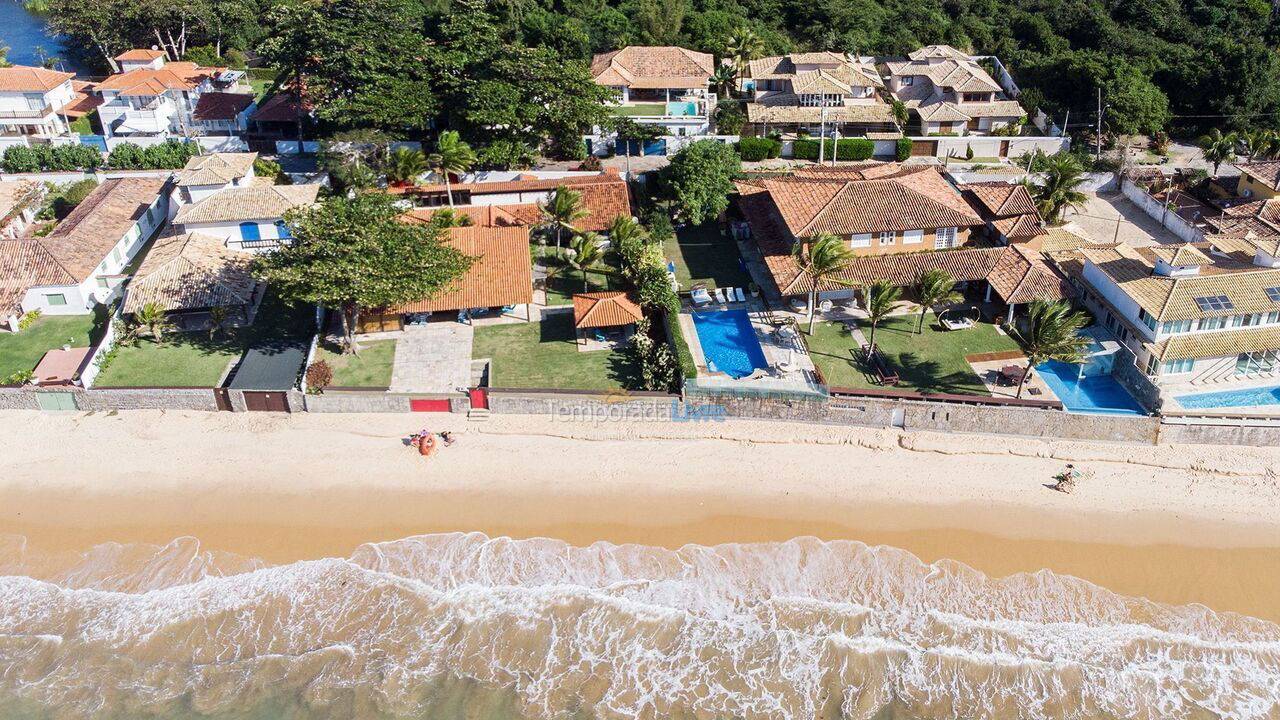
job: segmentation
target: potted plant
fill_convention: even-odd
[[[759,297],[760,293],[760,289],[758,285],[754,282],[750,282],[748,286],[749,291],[752,297]]]

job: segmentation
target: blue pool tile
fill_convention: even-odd
[[[1136,400],[1110,375],[1079,376],[1081,366],[1053,361],[1035,366],[1041,377],[1063,404],[1067,411],[1086,414],[1107,414],[1144,415],[1148,414]]]
[[[1201,409],[1280,405],[1280,386],[1268,386],[1227,391],[1182,395],[1174,397],[1182,407],[1189,409]]]
[[[707,363],[713,370],[725,373],[735,378],[740,378],[751,374],[755,369],[769,367],[748,314],[742,310],[723,311],[693,314],[694,325]]]

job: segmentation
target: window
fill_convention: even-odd
[[[1160,332],[1164,334],[1184,333],[1192,331],[1192,321],[1189,319],[1186,320],[1165,322],[1161,324]]]
[[[277,237],[281,239],[288,239],[292,237],[291,233],[287,224],[282,220],[277,220],[275,223],[275,227],[277,231]]]
[[[865,247],[869,247],[871,243],[871,234],[856,234],[850,236],[850,246],[854,248]]]
[[[1275,371],[1280,360],[1280,350],[1268,350],[1248,353],[1241,353],[1238,357],[1234,374],[1240,375],[1258,373],[1270,373]]]
[[[121,252],[118,246],[112,249],[112,260],[117,264],[121,262],[122,256]]]
[[[1276,303],[1280,303],[1280,287],[1273,287],[1267,288],[1265,290],[1267,296],[1271,301]]]
[[[1157,325],[1155,318],[1147,313],[1144,309],[1140,308],[1138,314],[1138,319],[1150,329],[1154,331],[1156,329]]]
[[[1249,314],[1247,315],[1236,315],[1231,317],[1231,323],[1232,327],[1247,327],[1261,324],[1262,314]]]
[[[1194,365],[1194,359],[1190,358],[1167,361],[1163,364],[1162,374],[1167,375],[1191,372]]]
[[[242,241],[248,242],[253,241],[257,241],[261,239],[260,232],[257,223],[251,222],[242,222],[239,226]]]
[[[914,83],[914,76],[903,76],[901,79],[901,85],[906,86],[912,86]]]
[[[96,280],[98,288],[105,289],[109,288],[109,280],[104,277],[98,277]]]
[[[879,232],[879,244],[882,246],[894,245],[896,241],[896,232],[892,231]]]
[[[61,293],[57,293],[55,294],[46,294],[45,297],[47,306],[63,306],[67,305],[66,295]]]
[[[1198,330],[1216,330],[1225,328],[1227,325],[1227,317],[1207,317],[1199,319],[1198,324]]]
[[[1160,363],[1155,355],[1151,355],[1148,359],[1146,367],[1146,374],[1150,376],[1156,375],[1160,367]]]
[[[903,235],[903,244],[918,244],[923,242],[923,230],[906,230]]]
[[[1224,295],[1217,295],[1194,298],[1197,305],[1202,312],[1214,312],[1234,309],[1235,307],[1232,301]]]
[[[949,228],[937,228],[935,235],[935,249],[939,249],[952,248],[956,246],[956,228],[953,227]]]

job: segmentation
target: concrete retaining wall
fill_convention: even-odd
[[[1120,184],[1123,194],[1148,215],[1185,242],[1197,242],[1205,240],[1203,232],[1175,212],[1169,210],[1157,199],[1130,180],[1122,180]]]
[[[410,401],[414,399],[447,399],[450,403],[450,412],[465,413],[471,408],[468,398],[462,395],[434,395],[396,394],[374,390],[363,391],[355,390],[338,390],[330,389],[319,395],[301,395],[306,411],[322,413],[406,413],[411,412]]]
[[[80,409],[100,411],[150,409],[217,411],[213,390],[208,388],[93,388],[86,390],[76,390],[77,402]]]
[[[1280,445],[1280,426],[1272,425],[1226,424],[1198,424],[1165,423],[1160,426],[1159,444],[1201,444],[1244,445],[1270,447]]]
[[[607,419],[669,421],[675,418],[683,409],[683,404],[678,396],[660,395],[609,395],[605,393],[542,393],[492,392],[488,395],[489,411],[494,414],[532,414],[553,415],[566,419],[589,420],[603,420]]]

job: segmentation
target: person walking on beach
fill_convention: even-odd
[[[1081,476],[1080,472],[1076,470],[1074,464],[1067,464],[1065,470],[1056,477],[1057,481],[1053,488],[1068,495],[1074,489],[1077,481]]]

